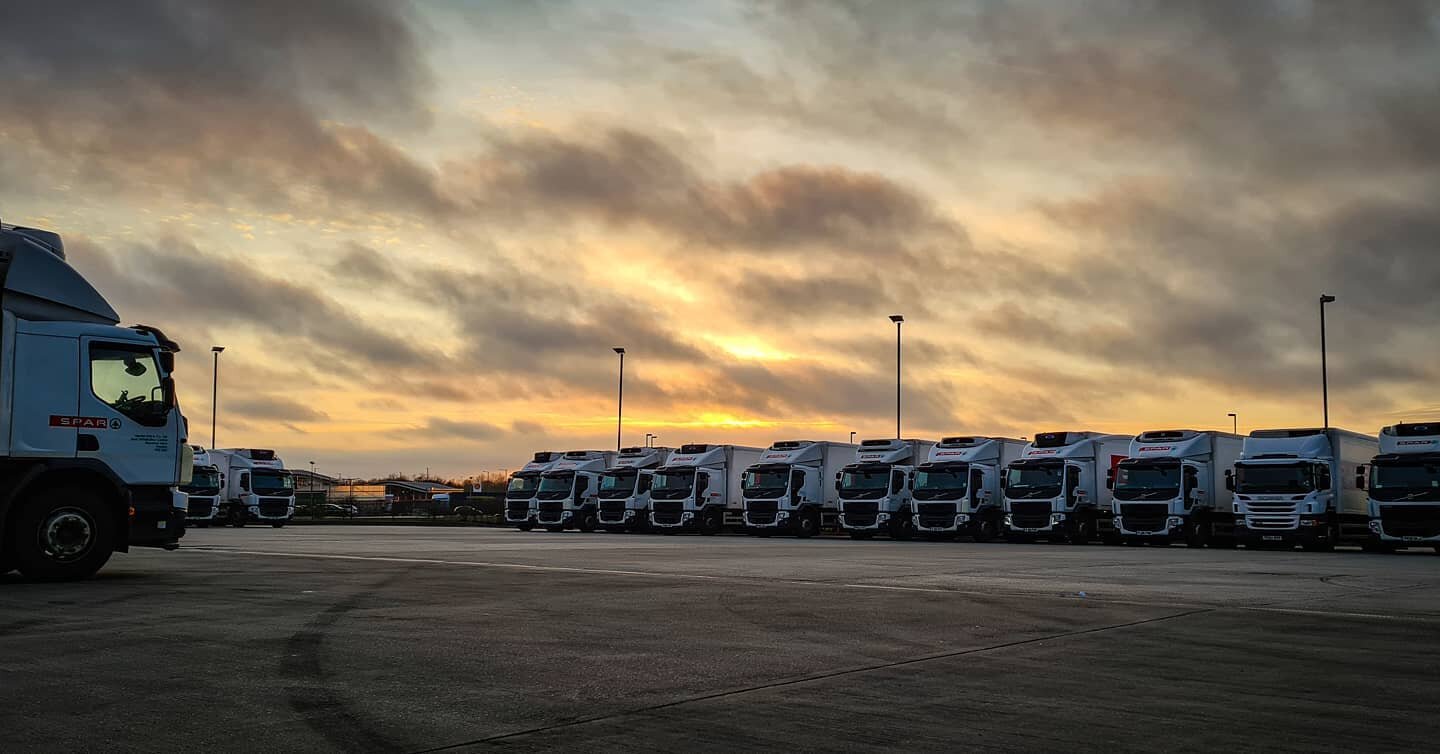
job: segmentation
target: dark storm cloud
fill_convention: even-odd
[[[242,392],[237,397],[225,399],[224,410],[228,413],[234,413],[251,420],[259,419],[276,420],[293,422],[298,421],[310,422],[327,420],[329,415],[301,402],[278,396]]]

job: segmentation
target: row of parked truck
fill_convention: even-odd
[[[1154,543],[1183,542],[1191,546],[1299,546],[1314,551],[1349,543],[1379,551],[1415,546],[1440,547],[1440,423],[1400,424],[1383,428],[1377,437],[1335,428],[1261,429],[1244,436],[1216,431],[1156,430],[1133,436],[1083,431],[1045,432],[1028,441],[1003,437],[957,436],[939,440],[879,439],[853,444],[822,441],[780,441],[767,448],[709,444],[539,453],[509,480],[505,519],[520,529],[685,532],[712,534],[737,529],[760,537],[784,533],[806,538],[827,530],[843,530],[856,539],[968,536],[976,540]]]

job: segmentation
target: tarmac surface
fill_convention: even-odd
[[[0,575],[0,751],[278,751],[685,750],[1213,750],[1328,751],[1435,750],[1440,727],[1440,557],[1428,550],[1389,555],[953,543],[529,533],[481,528],[306,526],[191,531],[179,552],[142,551],[116,556],[96,580],[75,584],[34,584]]]

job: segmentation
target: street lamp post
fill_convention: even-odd
[[[1238,434],[1238,418],[1236,413],[1227,413],[1227,417],[1232,418],[1232,434]]]
[[[901,326],[904,321],[904,316],[896,314],[890,316],[890,320],[896,324],[897,330],[896,365],[896,439],[900,439],[901,435]]]
[[[222,346],[212,346],[212,352],[214,357],[212,375],[212,425],[211,450],[214,450],[216,446],[216,416],[218,412],[218,355],[226,349]]]
[[[311,474],[310,481],[308,486],[312,496],[315,490],[317,481],[316,474],[316,463],[313,459],[309,461]]]
[[[849,440],[850,444],[854,444],[856,435],[857,434],[854,430],[849,433]]]
[[[1322,294],[1319,299],[1320,307],[1321,342],[1322,370],[1322,400],[1324,427],[1328,430],[1330,425],[1328,415],[1328,372],[1326,338],[1325,304],[1336,302],[1336,297],[1328,294]]]
[[[615,347],[612,349],[619,357],[619,374],[617,408],[617,452],[621,449],[623,424],[623,381],[625,348],[621,347]]]

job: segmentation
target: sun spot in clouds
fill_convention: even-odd
[[[797,357],[793,354],[782,350],[759,339],[751,337],[714,337],[710,340],[730,355],[740,359],[758,361],[788,361]]]

